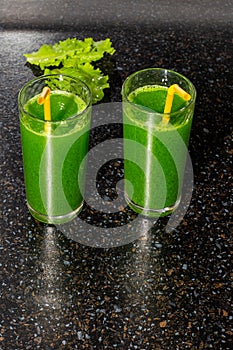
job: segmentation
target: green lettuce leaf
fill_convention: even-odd
[[[104,97],[104,89],[109,87],[108,78],[108,76],[102,74],[99,68],[95,69],[94,68],[88,61],[87,63],[78,65],[74,68],[70,67],[66,67],[50,69],[46,69],[43,74],[65,74],[71,76],[72,76],[81,80],[88,86],[91,91],[92,95],[92,103],[94,104],[99,101]]]
[[[39,65],[42,70],[50,66],[57,66],[61,65],[66,66],[68,61],[68,66],[72,66],[73,59],[75,62],[82,63],[96,61],[100,59],[107,53],[112,55],[115,51],[109,38],[104,40],[95,42],[92,38],[87,38],[82,41],[75,38],[69,38],[53,45],[42,45],[38,51],[30,53],[24,55],[26,58],[28,63],[35,65]]]
[[[99,68],[95,69],[91,63],[92,62],[100,60],[106,54],[112,55],[115,51],[109,38],[96,42],[91,38],[86,38],[82,41],[75,38],[70,38],[51,45],[43,44],[38,51],[26,54],[24,54],[29,64],[33,66],[39,66],[43,74],[66,74],[77,78],[85,82],[92,92],[92,100],[93,104],[101,100],[104,96],[104,89],[109,87],[108,79],[108,75],[103,75]]]

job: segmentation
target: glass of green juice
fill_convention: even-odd
[[[146,216],[156,217],[168,215],[174,211],[179,205],[181,198],[189,139],[196,97],[196,91],[194,85],[184,76],[174,71],[160,68],[148,68],[134,73],[125,80],[122,87],[123,115],[124,158],[125,197],[129,206],[136,212]],[[178,86],[188,96],[187,100],[175,92],[169,113],[165,109],[169,86]]]
[[[85,185],[85,163],[84,159],[88,151],[88,147],[91,115],[91,93],[87,85],[81,81],[69,76],[59,74],[41,76],[33,79],[24,85],[19,93],[18,101],[20,116],[20,126],[25,183],[27,203],[29,210],[33,217],[42,222],[52,224],[57,224],[69,221],[76,217],[83,207],[83,197]],[[44,104],[38,103],[44,89],[50,90],[48,95]],[[50,118],[47,117],[50,112]]]

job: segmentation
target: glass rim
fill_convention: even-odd
[[[127,101],[123,101],[123,103],[131,105],[135,108],[145,112],[146,113],[154,115],[163,116],[174,116],[178,113],[181,113],[188,109],[195,102],[196,98],[196,89],[192,82],[186,77],[183,75],[171,69],[151,67],[152,68],[147,68],[140,70],[137,71],[131,74],[127,77],[123,83],[121,93],[122,91],[122,95],[126,100]],[[149,71],[162,71],[166,72],[171,73],[179,77],[183,80],[187,82],[191,87],[193,94],[190,93],[191,97],[187,104],[178,110],[173,112],[167,113],[163,113],[157,112],[145,106],[144,106],[131,102],[126,94],[125,89],[126,85],[130,79],[137,75]],[[169,87],[170,85],[166,86]]]
[[[92,94],[90,89],[87,84],[80,79],[74,77],[66,74],[50,74],[46,75],[42,75],[34,78],[25,83],[18,93],[18,103],[20,112],[22,110],[24,114],[32,118],[38,122],[39,122],[43,123],[41,124],[48,123],[52,125],[56,125],[59,124],[64,121],[71,121],[81,116],[88,111],[92,105]],[[86,106],[82,111],[72,115],[65,119],[63,119],[55,121],[49,120],[49,121],[41,119],[30,113],[26,110],[24,109],[24,105],[21,100],[22,94],[30,85],[38,81],[45,80],[43,79],[54,77],[62,77],[68,78],[74,81],[82,84],[86,89],[89,95],[89,102]]]

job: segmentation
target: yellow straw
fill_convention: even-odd
[[[50,88],[48,87],[44,87],[41,94],[38,98],[37,100],[38,104],[42,105],[43,103],[44,107],[44,120],[47,121],[51,121],[51,117],[50,102]],[[51,131],[51,126],[49,123],[45,123],[44,129],[46,133]]]
[[[165,104],[164,113],[165,114],[162,120],[162,123],[166,125],[169,122],[170,118],[168,114],[171,112],[172,105],[175,93],[179,95],[181,97],[186,101],[189,101],[191,98],[192,97],[177,84],[173,84],[168,88],[166,100]]]

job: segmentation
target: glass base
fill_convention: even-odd
[[[155,209],[149,208],[145,208],[139,205],[134,202],[125,194],[125,199],[128,205],[133,211],[144,216],[151,217],[159,217],[166,216],[172,213],[179,205],[181,199],[181,195],[177,200],[172,206],[167,206],[169,207]]]
[[[75,210],[67,214],[58,216],[51,216],[43,214],[40,213],[36,211],[27,203],[27,205],[31,215],[37,220],[44,223],[51,224],[62,224],[72,220],[79,214],[82,209],[83,205],[83,202],[82,202],[79,207]]]

